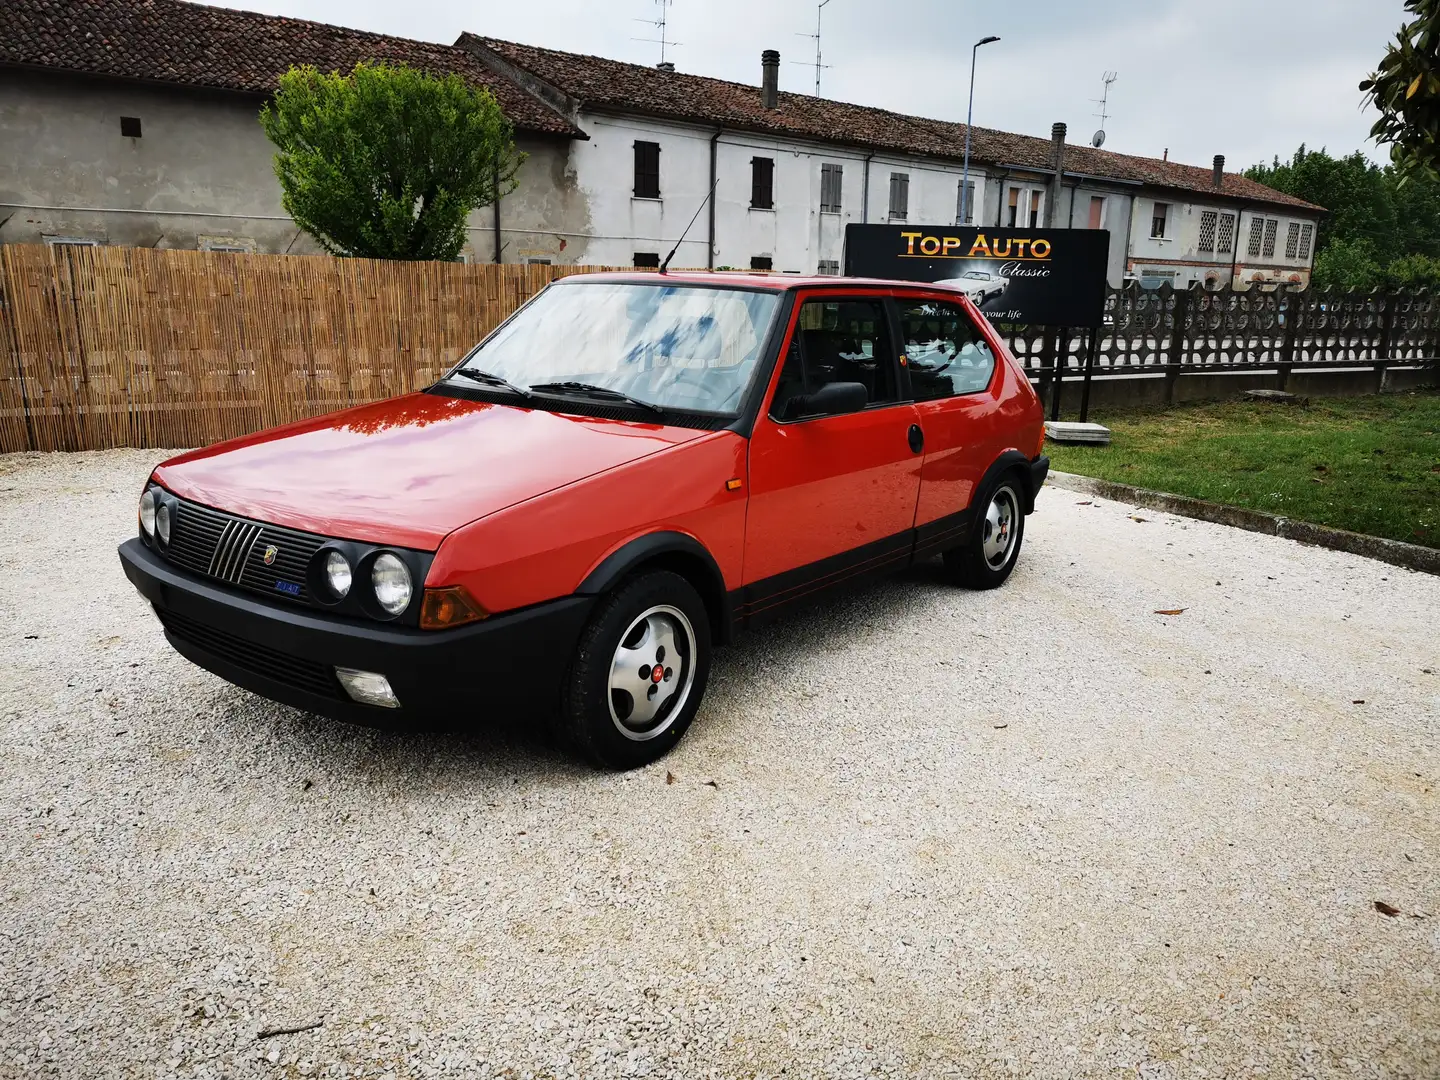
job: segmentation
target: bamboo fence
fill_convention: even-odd
[[[559,276],[604,268],[575,266],[420,263],[114,247],[0,246],[0,451],[198,446],[424,387],[540,288]]]

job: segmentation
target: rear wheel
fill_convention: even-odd
[[[975,519],[969,536],[963,544],[944,553],[943,559],[948,574],[955,583],[973,589],[991,589],[1002,585],[1013,570],[1022,546],[1025,518],[1021,482],[1015,473],[1008,473],[994,480],[983,490],[975,505],[985,508]]]
[[[659,759],[676,744],[694,718],[708,678],[711,643],[706,609],[696,590],[680,574],[656,570],[631,579],[600,602],[582,634],[566,686],[562,722],[567,742],[595,763],[611,769],[632,769]]]

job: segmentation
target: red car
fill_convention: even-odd
[[[827,592],[939,555],[956,583],[990,589],[1007,579],[1020,552],[1025,519],[1047,472],[1041,407],[1018,363],[963,293],[942,287],[824,277],[633,273],[571,276],[546,287],[429,389],[179,455],[156,468],[140,500],[140,535],[119,548],[126,575],[153,605],[175,649],[238,686],[318,714],[376,724],[401,717],[467,722],[503,707],[552,714],[570,745],[597,763],[621,769],[646,763],[670,750],[694,718],[706,685],[712,647],[744,628]]]

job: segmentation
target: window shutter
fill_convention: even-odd
[[[640,198],[660,198],[659,169],[659,143],[636,141],[634,145],[634,196]]]
[[[751,208],[773,209],[773,182],[774,160],[770,158],[758,158],[752,158],[752,195]]]

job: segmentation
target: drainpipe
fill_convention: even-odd
[[[1232,292],[1235,288],[1235,279],[1238,266],[1238,256],[1242,233],[1241,228],[1244,213],[1248,210],[1254,210],[1253,206],[1242,204],[1236,215],[1236,222],[1234,234],[1232,241],[1232,258],[1230,285]]]
[[[499,172],[497,163],[494,175],[495,189],[495,197],[493,205],[494,250],[494,262],[499,265],[502,261],[501,216],[499,185]]]
[[[718,141],[724,129],[717,129],[710,140],[709,169],[710,193],[708,212],[708,247],[707,268],[713,270],[715,266],[716,234],[716,197]]]
[[[868,200],[870,173],[870,164],[875,153],[871,152],[864,158],[862,189],[862,223],[868,223]]]
[[[1131,209],[1127,217],[1125,240],[1125,244],[1122,263],[1122,287],[1130,269],[1131,253],[1131,240],[1136,209],[1138,205],[1138,196],[1132,192],[1131,197]]]

